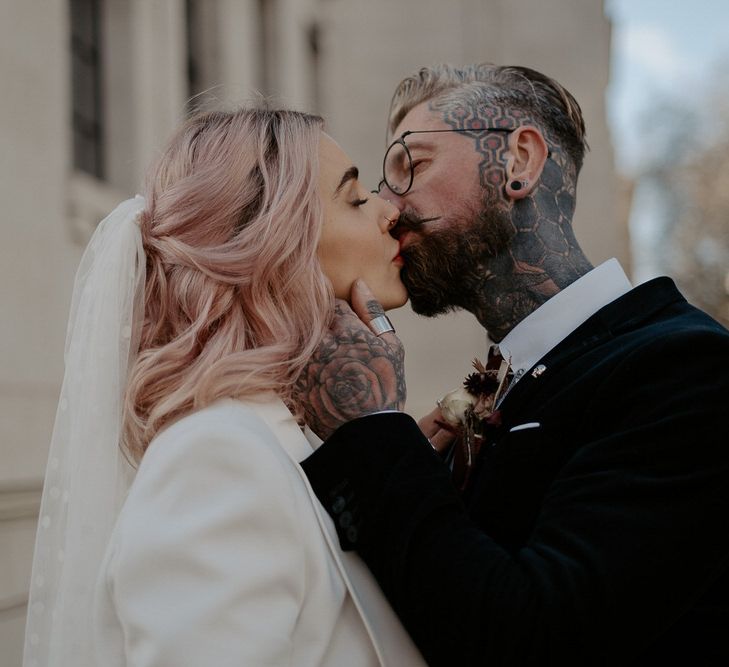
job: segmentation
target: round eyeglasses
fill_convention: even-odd
[[[382,178],[375,192],[380,193],[384,185],[395,194],[404,195],[411,189],[414,178],[414,170],[410,151],[405,142],[406,137],[413,134],[455,132],[513,132],[514,128],[485,127],[487,128],[469,128],[447,129],[415,131],[406,131],[388,147],[384,157]]]

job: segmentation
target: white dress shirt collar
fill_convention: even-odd
[[[505,360],[510,361],[516,380],[532,368],[540,359],[601,308],[628,292],[632,287],[619,262],[613,258],[596,267],[567,287],[556,294],[512,329],[510,333],[497,345]]]

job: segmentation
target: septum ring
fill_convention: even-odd
[[[395,332],[395,329],[388,317],[383,314],[372,319],[369,323],[369,325],[374,334],[379,337],[388,332]]]

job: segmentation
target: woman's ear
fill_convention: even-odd
[[[509,135],[509,149],[510,155],[507,161],[506,172],[506,195],[512,199],[521,199],[530,195],[539,179],[549,153],[548,147],[542,134],[536,127],[527,125],[518,128]]]

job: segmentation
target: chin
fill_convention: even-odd
[[[399,290],[388,290],[387,294],[376,295],[376,297],[386,311],[402,307],[408,302],[408,294],[403,285],[401,285]]]

